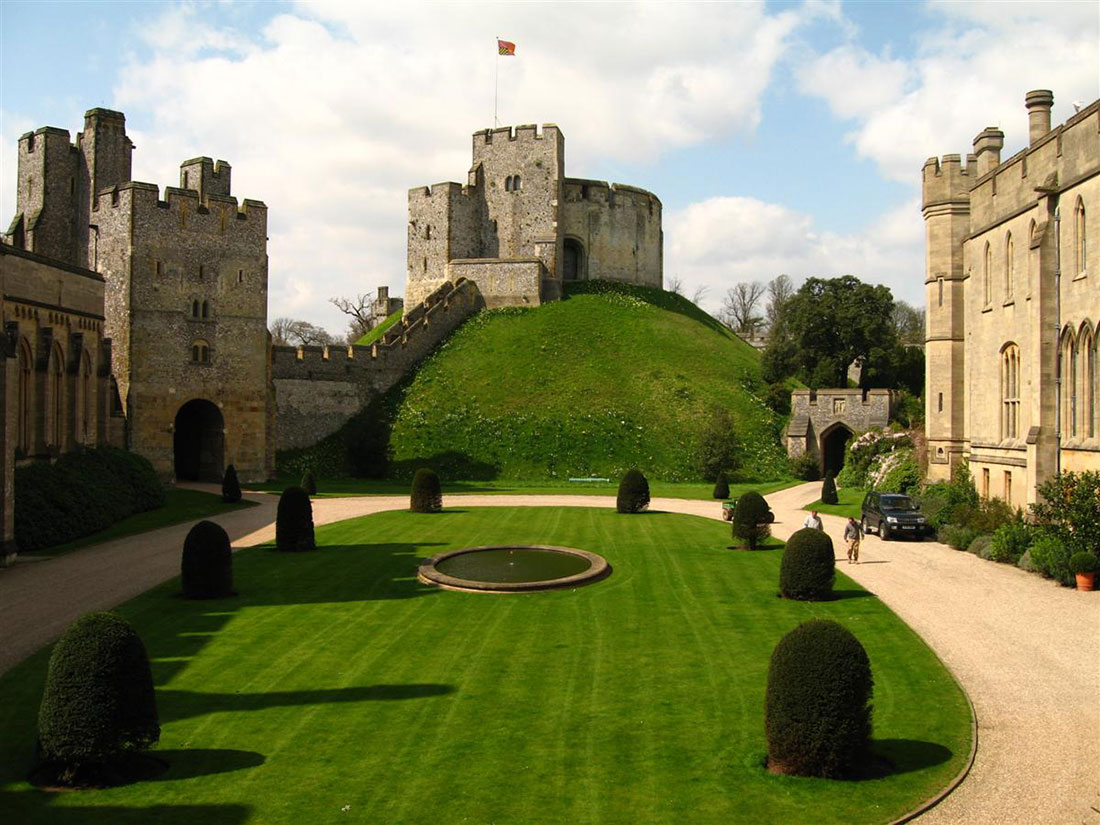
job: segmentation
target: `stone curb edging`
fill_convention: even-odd
[[[567,547],[539,545],[507,545],[503,546],[482,546],[445,552],[433,556],[420,563],[416,577],[425,584],[433,584],[445,589],[464,592],[495,593],[499,594],[532,592],[573,587],[596,582],[610,575],[611,567],[603,557],[591,552]],[[449,558],[474,552],[511,549],[546,551],[581,557],[590,562],[588,569],[570,576],[542,581],[522,582],[484,582],[450,576],[435,569],[438,563]]]
[[[930,650],[954,681],[962,693],[967,703],[971,717],[971,745],[969,758],[949,784],[935,795],[900,817],[891,821],[888,825],[899,825],[913,821],[940,803],[962,784],[972,768],[975,761],[978,744],[978,724],[976,711],[970,696],[961,682],[950,668],[928,642],[918,635],[929,651]]]

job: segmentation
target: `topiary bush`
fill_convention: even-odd
[[[1000,527],[993,533],[988,558],[994,561],[1003,563],[1016,564],[1029,547],[1033,537],[1033,529],[1022,521],[1015,521]]]
[[[276,528],[276,550],[288,552],[308,551],[315,549],[315,543],[311,501],[307,492],[301,487],[292,486],[283,491],[278,504]]]
[[[77,620],[64,634],[52,652],[38,718],[38,749],[40,761],[55,781],[65,784],[105,784],[111,782],[112,762],[131,752],[147,749],[159,740],[160,731],[151,671],[144,644],[125,619],[110,613],[91,613]]]
[[[412,483],[410,503],[410,511],[421,513],[439,513],[442,509],[442,497],[440,481],[436,473],[429,469],[423,468],[416,471]]]
[[[1031,544],[1028,552],[1032,569],[1046,577],[1054,579],[1067,586],[1074,586],[1074,576],[1069,564],[1072,553],[1066,545],[1056,534],[1040,531]]]
[[[233,464],[227,466],[222,483],[222,498],[224,503],[235,503],[241,500],[242,494],[237,473]]]
[[[729,498],[730,492],[729,484],[727,476],[724,471],[719,471],[712,494],[712,498],[723,500]]]
[[[732,533],[735,540],[739,539],[751,550],[755,550],[760,540],[770,535],[770,529],[769,524],[775,519],[764,498],[757,491],[748,491],[738,498],[734,508],[731,520]]]
[[[801,528],[788,539],[781,563],[780,578],[780,594],[785,598],[808,601],[818,601],[830,598],[835,577],[835,556],[832,540],[826,532],[810,528]]]
[[[847,779],[858,774],[870,755],[873,679],[866,651],[852,633],[835,621],[814,619],[804,623],[786,635],[774,649],[769,666],[765,708],[765,729],[768,746],[768,768],[773,772],[803,776]]]
[[[191,599],[219,598],[233,595],[232,554],[230,540],[225,530],[220,525],[204,519],[193,526],[185,539],[181,562],[181,581],[184,597]]]
[[[823,504],[839,504],[834,474],[831,470],[826,473],[821,490],[820,499]]]
[[[317,487],[314,475],[312,470],[307,470],[302,477],[300,486],[311,496],[317,495]]]
[[[638,469],[631,469],[625,473],[620,483],[617,496],[617,512],[622,513],[639,513],[645,511],[650,501],[650,494],[648,482],[645,476]]]

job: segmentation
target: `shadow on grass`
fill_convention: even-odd
[[[233,772],[259,766],[265,762],[264,755],[256,752],[230,749],[158,749],[150,752],[151,755],[168,763],[168,770],[154,781],[170,781],[187,779],[216,774]]]
[[[871,598],[875,596],[872,592],[865,590],[833,590],[831,601],[865,598]]]
[[[945,746],[935,743],[918,740],[904,739],[876,739],[871,742],[874,755],[886,760],[890,765],[886,773],[893,775],[914,772],[943,764],[952,758],[953,752]]]
[[[454,685],[425,683],[408,684],[384,684],[353,687],[259,693],[207,693],[183,690],[157,689],[157,701],[161,724],[214,713],[228,712],[232,713],[262,710],[270,708],[352,702],[405,700],[444,695],[455,692]]]
[[[44,825],[146,825],[153,823],[162,825],[241,825],[249,820],[252,810],[250,806],[238,804],[212,805],[159,805],[127,807],[117,806],[87,806],[54,804],[59,799],[57,795],[34,792],[0,793],[0,809],[5,815],[5,822],[21,825],[40,823]],[[64,798],[73,799],[75,795],[66,794]],[[97,793],[89,790],[88,795]]]

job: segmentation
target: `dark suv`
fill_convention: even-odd
[[[931,526],[925,516],[919,512],[919,506],[907,495],[871,491],[867,493],[861,507],[861,523],[864,533],[875,532],[884,540],[900,536],[910,536],[922,538],[931,534]]]

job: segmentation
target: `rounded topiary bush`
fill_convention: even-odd
[[[222,498],[224,503],[235,503],[241,500],[242,494],[237,473],[233,464],[227,466],[223,479],[222,486]]]
[[[835,621],[815,619],[802,624],[786,635],[774,649],[769,666],[765,710],[765,728],[768,747],[768,767],[772,772],[814,777],[841,778],[854,776],[866,765],[870,750],[873,682],[869,660],[863,647],[853,634]]]
[[[625,473],[620,483],[617,496],[617,512],[622,513],[638,513],[643,511],[647,508],[650,501],[650,494],[648,482],[645,476],[638,469],[631,469]]]
[[[108,784],[113,776],[112,763],[126,754],[146,749],[158,742],[160,731],[151,671],[145,647],[130,625],[122,617],[109,613],[91,613],[79,619],[66,631],[52,652],[38,719],[38,755],[54,781],[66,784]]]
[[[211,521],[203,520],[192,526],[185,540],[181,562],[181,580],[184,597],[192,599],[217,598],[234,595],[233,586],[231,543],[227,533],[221,526]]]
[[[315,549],[314,529],[311,504],[309,494],[302,488],[293,486],[286,489],[280,497],[277,511],[276,534],[276,548],[281,551],[299,552]]]
[[[827,472],[823,481],[820,499],[823,504],[839,504],[834,474],[831,470]]]
[[[785,598],[800,600],[824,600],[831,596],[835,573],[835,558],[832,540],[825,531],[808,528],[804,528],[797,531],[788,539],[781,563],[780,578],[780,594]]]
[[[442,509],[442,495],[440,482],[437,474],[429,468],[418,469],[413,478],[410,501],[410,511],[421,513],[439,513]]]
[[[311,496],[316,495],[317,491],[316,481],[312,470],[307,470],[302,477],[300,486]]]
[[[735,540],[739,540],[751,550],[755,550],[759,542],[770,534],[769,524],[775,519],[764,498],[757,491],[748,491],[738,498],[731,517],[732,533]]]
[[[727,499],[730,494],[729,482],[726,473],[721,470],[718,474],[712,495],[714,499]]]

